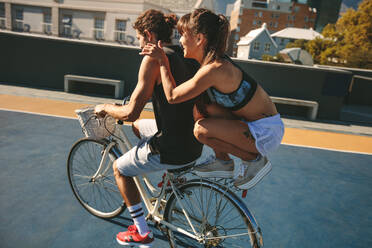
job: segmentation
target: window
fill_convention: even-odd
[[[23,9],[16,9],[15,14],[15,19],[18,20],[23,20]]]
[[[5,10],[4,3],[0,3],[0,18],[3,17],[5,17]]]
[[[298,12],[300,8],[298,7],[300,6],[295,6],[294,11],[294,12]]]
[[[261,12],[255,12],[254,15],[256,17],[262,17],[263,15],[264,14],[260,11]]]
[[[264,51],[266,52],[270,52],[271,44],[269,43],[265,43],[265,46]]]
[[[104,38],[104,19],[100,18],[95,18],[94,21],[94,30],[93,28],[94,32],[93,32],[94,34],[94,38],[98,40],[103,40]]]
[[[257,24],[256,20],[253,20],[253,23],[251,24],[256,25]]]
[[[276,13],[272,13],[272,18],[278,19],[280,15],[281,14]]]
[[[4,3],[0,3],[0,29],[5,29],[6,27],[5,11],[4,7]]]
[[[285,39],[284,38],[280,38],[280,45],[284,45],[284,43]]]
[[[309,17],[307,16],[305,16],[304,19],[305,22],[309,22]]]
[[[46,34],[51,34],[52,32],[51,18],[51,14],[48,12],[44,12],[43,15],[43,22],[42,24],[43,28],[43,32]]]
[[[43,15],[43,22],[46,23],[51,23],[51,14],[47,12],[44,12]]]
[[[69,37],[73,36],[72,35],[72,15],[64,15],[62,19],[62,25],[63,23],[62,30],[62,36]]]
[[[116,30],[119,31],[126,31],[126,29],[127,21],[125,20],[116,20]]]
[[[275,22],[274,25],[275,28],[279,27],[278,26],[278,22]]]
[[[267,3],[259,2],[253,2],[252,5],[252,7],[257,8],[267,8]]]
[[[259,51],[260,47],[260,43],[257,41],[255,41],[253,46],[253,50],[255,51]]]
[[[72,16],[70,15],[64,15],[62,21],[63,25],[67,25],[72,26]]]
[[[23,9],[16,9],[15,12],[15,18],[14,27],[15,31],[24,31],[23,14]]]
[[[277,10],[280,10],[280,5],[277,5]]]
[[[104,19],[96,18],[94,22],[94,27],[97,29],[104,29]]]
[[[119,42],[126,42],[126,38],[125,33],[127,24],[127,20],[116,20],[115,40]]]

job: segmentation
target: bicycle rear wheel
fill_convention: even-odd
[[[256,232],[245,211],[237,202],[233,197],[236,197],[225,188],[208,181],[193,180],[178,188],[180,201],[174,193],[169,197],[164,213],[164,220],[183,230],[194,233],[182,209],[185,209],[196,232],[196,236],[203,237],[201,241],[199,241],[179,232],[171,231],[168,227],[167,232],[171,247],[227,247],[231,248],[236,247],[252,247],[256,248],[260,247],[257,239]]]
[[[117,187],[113,173],[112,164],[114,159],[116,159],[113,154],[109,154],[107,150],[111,148],[113,144],[103,140],[98,140],[87,138],[82,138],[75,143],[71,149],[68,157],[67,166],[67,170],[70,186],[75,196],[79,202],[87,211],[96,216],[102,218],[112,218],[119,215],[124,211],[126,207]]]

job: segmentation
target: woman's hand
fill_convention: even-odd
[[[157,59],[160,64],[162,64],[167,58],[167,57],[163,49],[163,47],[160,40],[159,39],[158,44],[147,43],[140,53],[138,54],[143,55],[147,55],[156,59]]]

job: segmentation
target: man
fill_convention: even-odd
[[[134,225],[130,226],[126,232],[120,232],[117,236],[117,241],[123,245],[150,247],[154,240],[151,231],[146,222],[138,190],[132,177],[139,175],[170,168],[174,169],[192,165],[202,152],[202,146],[193,135],[194,122],[193,113],[194,100],[179,104],[169,104],[164,94],[161,82],[159,65],[157,60],[145,55],[140,66],[138,77],[138,82],[131,96],[129,104],[122,106],[117,106],[113,104],[96,105],[95,112],[99,115],[103,116],[107,114],[124,121],[136,121],[133,126],[134,133],[142,138],[136,146],[114,162],[113,167],[116,181],[120,192],[134,221]],[[171,69],[177,85],[184,82],[193,76],[198,67],[195,61],[184,59],[182,51],[179,46],[170,45],[172,32],[177,20],[175,15],[166,16],[158,10],[148,10],[138,17],[134,25],[141,49],[148,43],[156,43],[161,40],[171,65]],[[154,109],[156,123],[152,120],[137,120],[145,105],[151,97]]]

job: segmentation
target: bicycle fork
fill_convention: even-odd
[[[106,174],[106,173],[110,168],[110,166],[107,166],[104,170],[102,174],[101,172],[102,170],[106,164],[107,160],[110,156],[110,152],[113,148],[115,145],[115,143],[111,142],[111,143],[107,145],[107,146],[103,151],[102,158],[100,162],[100,164],[95,174],[93,175],[91,180],[94,181],[99,177]]]

